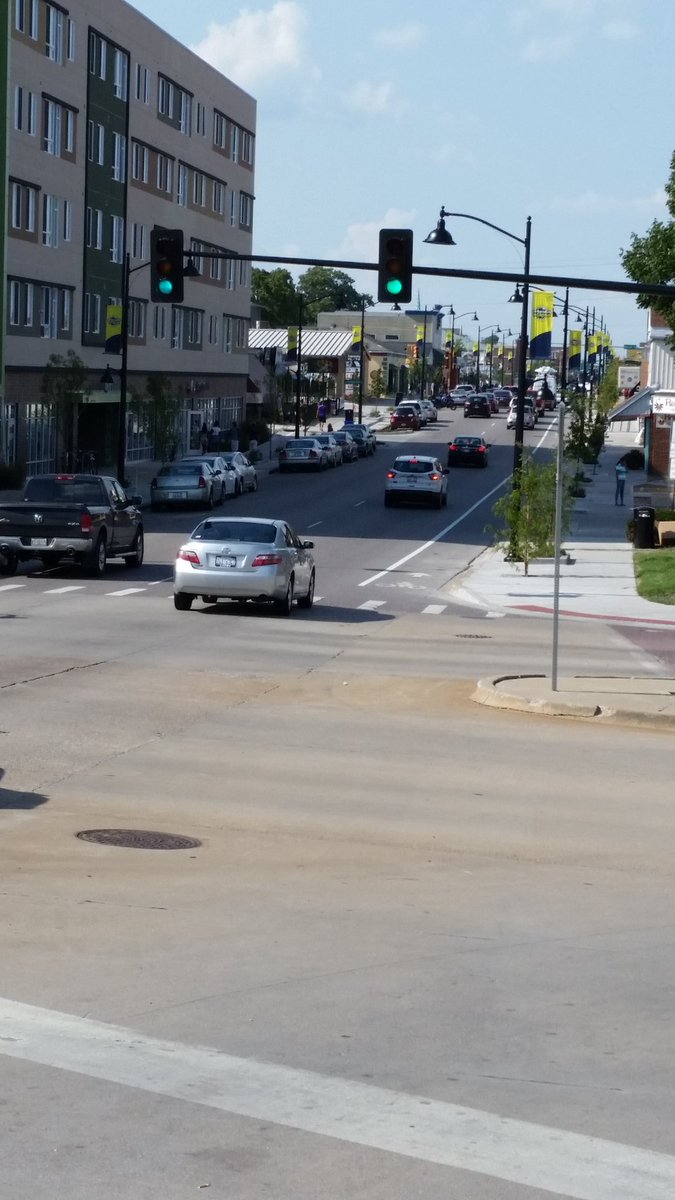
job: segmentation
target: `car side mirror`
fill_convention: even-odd
[[[312,541],[303,541],[301,544],[303,549],[313,549],[314,547],[314,542]]]
[[[132,495],[129,499],[130,504],[138,507],[142,505],[143,499],[141,495]]]

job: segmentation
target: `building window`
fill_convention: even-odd
[[[55,339],[58,335],[58,288],[44,285],[41,289],[40,323],[42,338]]]
[[[92,31],[89,33],[89,73],[96,75],[101,79],[105,81],[106,75],[107,45],[104,39]]]
[[[239,139],[240,131],[238,126],[232,123],[231,130],[230,157],[234,163],[239,162]]]
[[[75,146],[75,113],[70,109],[65,109],[65,131],[64,154],[74,154]]]
[[[45,29],[46,33],[45,46],[45,52],[48,58],[57,63],[63,63],[63,57],[64,13],[48,2],[45,6]]]
[[[205,207],[205,192],[206,194],[205,178],[202,173],[195,171],[193,177],[193,202],[195,206],[201,207]]]
[[[34,316],[34,285],[20,280],[11,280],[9,287],[9,326],[22,326],[29,329],[33,324]]]
[[[208,340],[210,345],[217,345],[219,341],[219,319],[217,315],[210,315],[209,320],[209,327]]]
[[[153,337],[157,340],[166,340],[167,313],[167,309],[165,305],[155,305],[153,321]]]
[[[59,240],[58,236],[59,228],[59,202],[57,197],[43,193],[42,202],[42,244],[47,247],[57,247]]]
[[[11,222],[12,228],[27,233],[34,233],[36,229],[36,213],[38,193],[38,189],[29,185],[16,182],[11,182]]]
[[[213,212],[220,216],[224,216],[225,200],[225,185],[218,181],[214,180],[212,186],[212,206]]]
[[[232,259],[226,259],[226,286],[228,290],[235,290],[236,265],[236,260]]]
[[[38,32],[38,5],[37,0],[15,0],[15,26],[17,30],[33,40],[37,40]]]
[[[233,318],[224,314],[223,315],[223,349],[224,353],[228,354],[232,353],[233,345],[232,339],[233,337]]]
[[[236,189],[231,189],[230,194],[230,200],[229,217],[231,226],[235,226],[237,222],[237,210],[238,206],[237,193]]]
[[[113,88],[115,97],[125,102],[128,100],[128,54],[118,49],[114,49],[113,74]]]
[[[116,181],[122,183],[126,182],[126,166],[127,140],[125,135],[115,132],[113,134],[113,151],[112,178]]]
[[[240,205],[239,220],[240,226],[248,229],[252,227],[253,215],[253,197],[241,191],[240,196]]]
[[[135,77],[135,93],[136,99],[147,105],[151,99],[151,75],[149,69],[137,63]]]
[[[32,136],[36,135],[36,117],[37,107],[35,94],[17,85],[14,90],[14,129],[25,132]]]
[[[158,74],[158,110],[161,115],[173,120],[174,106],[174,97],[175,93],[174,84],[164,76]]]
[[[70,62],[75,60],[75,26],[74,22],[71,18],[67,18],[67,58]]]
[[[173,160],[168,158],[164,155],[158,153],[157,160],[157,189],[161,191],[172,192],[173,186]]]
[[[124,218],[116,215],[112,215],[111,222],[110,259],[113,263],[122,264],[124,257],[125,227]]]
[[[207,131],[207,113],[206,106],[200,102],[196,102],[195,111],[195,129],[196,133],[206,137]]]
[[[248,324],[246,320],[242,318],[238,318],[235,323],[236,324],[235,333],[235,347],[239,349],[243,349],[247,347],[248,341]]]
[[[87,152],[88,160],[99,165],[104,165],[104,126],[89,119],[87,133]]]
[[[83,316],[83,329],[85,333],[97,334],[101,332],[101,295],[94,293],[84,293]]]
[[[227,142],[227,120],[225,116],[217,110],[214,111],[213,144],[217,149],[225,150]]]
[[[103,215],[102,211],[88,206],[86,210],[85,229],[86,244],[88,248],[101,250],[102,246],[102,235]]]
[[[68,200],[64,200],[62,206],[63,212],[62,233],[63,241],[68,242],[72,241],[72,202]]]
[[[173,306],[172,312],[171,349],[178,349],[182,348],[183,344],[184,316],[184,310]]]
[[[187,344],[190,346],[201,346],[202,340],[203,312],[196,310],[187,310]]]
[[[129,300],[128,328],[128,336],[131,338],[144,339],[146,335],[146,304],[135,300]]]
[[[144,224],[133,223],[131,229],[131,256],[135,259],[144,259],[146,256],[146,230]]]
[[[60,156],[61,146],[62,113],[61,106],[55,102],[45,98],[43,102],[43,148],[49,155]]]
[[[60,291],[60,329],[62,333],[70,333],[72,321],[72,295],[69,289],[62,288]]]
[[[242,129],[241,134],[241,162],[249,165],[253,165],[253,144],[254,140],[252,135],[247,131]]]
[[[239,274],[238,283],[240,287],[246,287],[249,283],[249,263],[244,259],[239,259]]]
[[[188,176],[188,171],[185,164],[179,163],[177,171],[177,193],[176,197],[178,205],[187,206]]]
[[[213,258],[209,260],[210,264],[210,278],[216,281],[220,281],[222,278],[223,258]]]
[[[185,92],[180,92],[180,129],[183,134],[190,135],[191,131],[192,122],[191,118],[192,114],[192,98],[190,94]]]
[[[133,142],[132,147],[132,178],[143,183],[147,183],[149,175],[149,152],[147,147],[137,142]]]

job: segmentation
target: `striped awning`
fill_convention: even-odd
[[[324,358],[341,357],[350,353],[353,342],[351,330],[306,328],[302,328],[301,349],[303,358]],[[274,347],[279,348],[285,353],[287,350],[288,328],[254,328],[249,331],[248,348],[252,351],[269,349]]]
[[[609,422],[620,420],[635,420],[650,414],[652,397],[655,388],[648,386],[635,394],[610,413],[608,418]]]

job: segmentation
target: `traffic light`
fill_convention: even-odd
[[[395,301],[410,302],[412,294],[412,265],[413,233],[412,229],[381,229],[379,233],[378,284],[378,301]]]
[[[183,231],[178,229],[167,229],[156,226],[151,230],[151,299],[157,302],[178,304],[183,302],[184,295]]]

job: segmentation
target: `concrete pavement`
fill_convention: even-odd
[[[633,432],[610,431],[597,468],[587,467],[586,497],[577,501],[570,536],[565,538],[560,580],[559,615],[565,620],[586,620],[675,632],[675,606],[650,602],[639,596],[635,581],[632,543],[626,539],[626,522],[632,516],[633,502],[632,489],[643,482],[643,472],[631,472],[627,481],[625,506],[615,506],[615,463],[634,443]],[[549,676],[523,674],[516,676],[499,676],[480,680],[472,699],[491,706],[552,715],[634,721],[675,726],[675,678],[621,676],[599,678],[578,676],[558,678],[558,688],[553,692]],[[491,613],[537,615],[551,620],[554,609],[554,560],[536,560],[525,575],[523,565],[505,561],[503,549],[492,546],[481,553],[467,571],[449,586],[453,598],[488,609]]]

